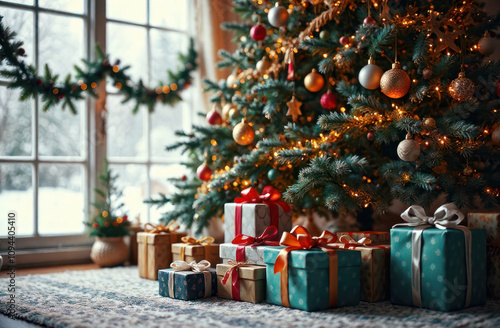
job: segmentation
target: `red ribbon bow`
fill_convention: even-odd
[[[290,307],[288,288],[288,254],[294,250],[307,250],[318,246],[322,251],[327,252],[329,259],[329,303],[330,307],[334,307],[337,303],[338,287],[338,257],[335,248],[327,244],[337,241],[337,235],[325,230],[319,237],[314,237],[310,235],[306,228],[299,226],[295,226],[290,233],[284,232],[281,239],[280,244],[288,247],[281,250],[276,259],[274,267],[274,273],[281,273],[280,285],[281,287],[281,300],[283,306]]]
[[[260,245],[275,246],[279,246],[279,242],[271,240],[278,234],[278,229],[274,226],[268,226],[260,236],[254,237],[242,234],[237,235],[233,240],[232,243],[238,245],[236,249],[236,262],[245,262],[245,246],[249,246],[251,245],[255,246]]]
[[[239,273],[239,268],[242,267],[248,266],[250,265],[246,262],[241,262],[229,260],[227,264],[231,266],[230,267],[226,272],[221,282],[225,285],[230,277],[232,277],[232,296],[233,300],[240,301],[240,296]]]

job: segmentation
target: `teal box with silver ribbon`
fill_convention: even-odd
[[[391,302],[395,304],[419,307],[443,311],[452,311],[486,303],[486,234],[484,229],[472,229],[459,225],[463,218],[463,214],[452,204],[446,204],[437,209],[433,217],[428,217],[421,206],[411,206],[401,216],[407,223],[395,225],[391,230]]]

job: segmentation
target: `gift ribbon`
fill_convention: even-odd
[[[231,260],[228,260],[227,264],[231,266],[226,272],[223,277],[222,282],[225,285],[228,280],[230,276],[232,279],[232,299],[238,301],[240,301],[240,295],[239,272],[239,268],[248,266],[250,265],[246,262],[239,262]]]
[[[318,247],[328,254],[329,262],[329,306],[333,307],[337,304],[338,290],[338,255],[336,249],[328,244],[336,241],[338,237],[329,231],[325,231],[318,237],[313,237],[308,233],[307,229],[301,226],[295,226],[290,233],[284,232],[280,241],[280,245],[288,246],[280,251],[274,265],[274,273],[281,273],[280,285],[281,289],[281,297],[282,305],[286,307],[290,307],[289,297],[288,278],[289,274],[288,269],[288,255],[291,251],[298,250],[308,250],[314,247]]]
[[[464,231],[467,278],[467,286],[465,307],[469,307],[471,300],[472,277],[471,254],[471,232],[467,227],[458,225],[464,219],[464,215],[458,209],[455,204],[449,203],[441,206],[437,209],[432,217],[427,216],[426,212],[421,206],[415,205],[410,206],[406,211],[401,214],[401,218],[407,222],[394,225],[393,227],[404,226],[415,227],[412,233],[412,266],[411,270],[412,278],[412,297],[414,306],[418,307],[422,307],[421,285],[421,263],[422,235],[424,230],[428,228],[435,227],[439,229],[458,229]]]
[[[355,250],[358,247],[367,247],[378,248],[386,250],[386,254],[387,252],[387,247],[384,245],[376,245],[372,244],[372,242],[370,238],[366,237],[361,238],[357,241],[349,234],[342,234],[339,239],[339,241],[343,244],[342,248],[347,249],[347,248]]]
[[[242,204],[258,203],[267,204],[270,210],[270,215],[271,221],[270,226],[274,226],[279,227],[279,206],[286,212],[291,211],[290,205],[282,201],[278,201],[281,197],[281,193],[271,186],[265,186],[260,196],[252,186],[241,191],[241,197],[235,198],[236,207],[235,212],[235,236],[242,234]]]
[[[203,238],[199,239],[193,238],[195,237],[186,236],[181,238],[182,243],[185,243],[182,245],[180,245],[180,259],[185,262],[185,250],[186,246],[191,245],[197,245],[206,246],[211,244],[216,240],[211,236],[207,236]]]
[[[162,224],[164,223],[156,225],[151,223],[146,223],[144,226],[145,232],[157,234],[161,233],[174,232],[180,228],[180,225],[176,222],[178,221],[173,221],[168,224],[169,225]],[[149,225],[152,228],[148,228]]]
[[[212,273],[206,270],[212,265],[209,261],[203,260],[199,262],[193,261],[189,263],[183,261],[177,260],[170,264],[170,267],[174,270],[169,272],[168,291],[170,297],[175,298],[175,289],[174,278],[175,272],[182,271],[191,271],[201,273],[204,275],[205,291],[204,297],[209,297],[212,293]]]
[[[278,231],[277,226],[268,226],[260,236],[254,237],[242,234],[237,235],[233,240],[232,243],[237,245],[236,252],[236,262],[245,262],[245,246],[256,246],[260,245],[273,246],[279,246],[279,242],[271,240],[277,235]]]

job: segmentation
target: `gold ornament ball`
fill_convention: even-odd
[[[419,158],[420,152],[420,145],[415,140],[407,139],[400,142],[397,148],[397,153],[400,159],[404,160],[405,161],[415,161]]]
[[[233,140],[240,145],[245,146],[250,144],[254,141],[255,133],[252,127],[243,119],[242,122],[239,123],[234,127],[233,132]]]
[[[469,79],[465,77],[465,72],[460,72],[458,78],[453,80],[450,84],[448,90],[452,98],[457,101],[461,102],[470,100],[473,96],[475,91],[475,87],[473,82]]]
[[[423,127],[427,129],[434,129],[436,126],[436,120],[434,118],[430,117],[426,118],[425,118],[423,122]]]
[[[464,168],[463,173],[466,175],[470,175],[474,172],[473,170],[470,166],[466,166],[468,167]]]
[[[307,90],[311,92],[317,92],[321,90],[323,88],[324,84],[324,80],[323,76],[316,71],[316,69],[312,69],[311,73],[310,73],[306,76],[304,80],[304,84]]]
[[[398,61],[392,65],[392,69],[385,72],[382,76],[380,82],[380,86],[382,93],[391,98],[396,99],[400,98],[406,95],[409,90],[410,86],[410,78],[406,72],[402,70]]]
[[[500,145],[500,127],[497,127],[492,133],[491,139],[494,145]]]
[[[268,57],[264,57],[259,61],[257,62],[256,66],[256,70],[261,74],[263,74],[267,72],[271,66],[272,65],[271,61],[266,58]]]
[[[228,121],[230,118],[230,111],[237,108],[236,106],[230,103],[226,103],[222,109],[222,117],[224,121]]]

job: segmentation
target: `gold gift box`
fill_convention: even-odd
[[[239,267],[238,269],[239,278],[240,300],[243,301],[253,303],[260,303],[265,300],[266,292],[266,267],[262,266],[248,265],[250,266]],[[226,284],[221,283],[225,274],[232,266],[228,264],[219,264],[216,266],[217,274],[217,294],[219,298],[233,299],[232,292],[232,276],[227,280]]]
[[[220,262],[219,251],[219,244],[201,245],[192,245],[184,243],[175,243],[171,246],[173,261],[180,260],[190,263],[190,262],[194,261],[198,262],[202,260],[206,260],[211,263],[211,267],[215,268]],[[181,256],[182,248],[184,248],[184,258]]]
[[[171,244],[179,241],[182,237],[186,236],[186,233],[174,232],[151,233],[145,232],[137,232],[138,254],[139,277],[155,280],[158,280],[158,270],[169,268],[172,261],[172,257]]]

